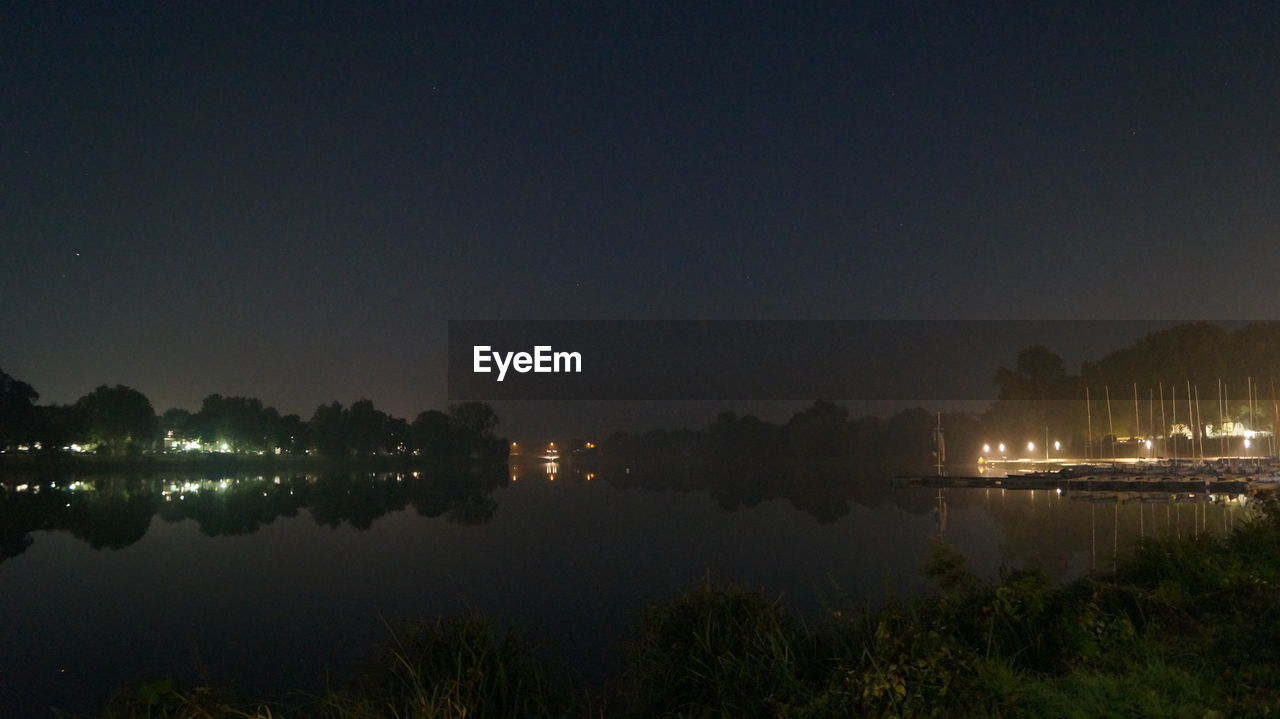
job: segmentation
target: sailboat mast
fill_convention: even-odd
[[[1154,432],[1155,428],[1154,421],[1154,409],[1155,405],[1154,398],[1154,390],[1149,388],[1149,398],[1148,402],[1149,412],[1149,432],[1152,435],[1150,440],[1152,443],[1152,447],[1154,447],[1154,442],[1159,438]]]
[[[1168,431],[1169,427],[1166,421],[1163,391],[1163,384],[1161,380],[1158,384],[1158,391],[1160,399],[1161,418],[1162,423],[1160,437],[1163,444],[1161,455],[1169,455],[1168,440]]]
[[[1223,401],[1223,384],[1220,376],[1217,381],[1218,383],[1218,408],[1219,420],[1217,424],[1219,430],[1218,432],[1220,440],[1220,456],[1225,456],[1225,434],[1222,430],[1225,423],[1225,411]]]
[[[1135,426],[1134,437],[1141,437],[1140,418],[1138,392],[1137,383],[1133,382],[1134,398],[1135,422],[1134,428]]]
[[[1276,435],[1277,429],[1277,420],[1280,419],[1280,404],[1277,400],[1274,378],[1270,378],[1270,382],[1273,402],[1273,413],[1271,425],[1271,455],[1273,458],[1277,456],[1277,439]]]
[[[1091,419],[1091,408],[1089,388],[1086,386],[1086,417],[1087,423],[1086,448],[1086,460],[1091,459],[1092,426]]]
[[[1199,385],[1196,385],[1196,439],[1199,440],[1199,454],[1201,454],[1201,459],[1204,459],[1204,416],[1199,405]]]
[[[1115,442],[1115,435],[1114,426],[1112,418],[1111,406],[1109,394],[1109,385],[1104,385],[1104,389],[1106,398],[1107,413],[1109,430],[1112,459],[1114,463],[1116,459]]]
[[[1192,400],[1191,383],[1187,379],[1186,387],[1188,410],[1188,425],[1191,436],[1191,446],[1188,455],[1188,459],[1193,459],[1196,451],[1195,440],[1195,433],[1194,429],[1195,425],[1194,407],[1192,405]]]

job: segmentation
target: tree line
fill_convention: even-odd
[[[1041,438],[1046,427],[1080,450],[1082,445],[1118,435],[1149,438],[1169,436],[1175,424],[1198,436],[1208,427],[1235,423],[1252,430],[1274,430],[1277,402],[1276,378],[1280,373],[1280,322],[1254,322],[1231,328],[1206,322],[1183,323],[1147,335],[1096,360],[1083,362],[1078,372],[1069,372],[1062,357],[1043,344],[1022,349],[1012,368],[1000,367],[992,378],[998,397],[981,416],[988,433]]]
[[[451,404],[446,411],[428,410],[420,413],[411,421],[390,415],[365,398],[346,406],[336,401],[318,406],[308,420],[296,414],[283,414],[256,398],[213,394],[204,398],[196,412],[175,407],[157,415],[150,400],[139,390],[124,385],[100,386],[70,404],[36,404],[40,394],[29,384],[0,371],[0,450],[24,449],[52,455],[80,449],[111,456],[128,456],[157,451],[212,451],[242,454],[318,455],[332,459],[393,455],[424,456],[432,459],[452,461],[469,457],[506,458],[506,440],[494,434],[499,420],[492,408],[481,402]]]
[[[1009,456],[1038,455],[1051,448],[1059,456],[1099,456],[1106,439],[1158,437],[1150,452],[1189,456],[1191,441],[1177,432],[1203,433],[1207,426],[1230,423],[1253,430],[1271,431],[1279,399],[1270,378],[1280,374],[1280,322],[1254,322],[1231,329],[1204,322],[1179,324],[1147,335],[1071,372],[1061,356],[1042,343],[1021,349],[1012,367],[998,367],[990,377],[997,397],[982,411],[936,414],[917,407],[886,417],[850,417],[846,407],[820,400],[781,424],[728,411],[702,429],[615,434],[603,444],[605,454],[621,458],[639,474],[646,462],[678,463],[691,470],[688,481],[734,488],[728,502],[741,501],[745,487],[758,486],[760,496],[802,496],[813,488],[801,486],[813,468],[797,474],[785,468],[838,460],[879,473],[926,471],[934,466],[940,449],[950,448],[950,459],[972,464],[983,444],[1010,441]],[[941,419],[946,448],[938,448],[933,431]],[[681,476],[669,466],[647,474],[660,478]],[[1239,452],[1242,444],[1213,441],[1212,447]]]
[[[1152,333],[1097,360],[1084,362],[1078,372],[1069,372],[1062,357],[1043,344],[1022,349],[1012,367],[1000,367],[991,376],[997,399],[978,414],[952,414],[943,418],[950,446],[968,457],[978,436],[1044,440],[1046,430],[1076,456],[1107,435],[1162,436],[1178,423],[1199,431],[1204,425],[1237,422],[1251,428],[1272,428],[1278,413],[1274,377],[1280,373],[1280,322],[1256,322],[1234,328],[1195,321]],[[71,405],[35,405],[38,395],[31,386],[0,372],[0,448],[40,445],[45,452],[85,443],[111,455],[152,450],[160,438],[180,437],[197,446],[233,452],[312,453],[334,458],[395,454],[505,456],[506,442],[493,434],[498,418],[486,404],[466,403],[420,413],[412,422],[386,414],[367,400],[319,405],[308,421],[295,414],[283,415],[254,398],[209,395],[195,413],[175,408],[157,416],[145,395],[127,386],[100,386]],[[725,414],[707,430],[651,432],[647,435],[620,435],[612,442],[615,452],[635,456],[696,451],[730,467],[742,457],[774,460],[840,458],[901,465],[895,458],[931,458],[930,429],[938,418],[921,410],[885,420],[873,417],[851,419],[838,404],[820,402],[780,426],[748,415]],[[1109,397],[1116,410],[1108,417],[1104,403]]]

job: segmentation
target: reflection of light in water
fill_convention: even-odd
[[[554,462],[548,462],[545,466],[547,475],[549,480],[554,480],[559,471],[559,467],[558,463],[553,461]]]

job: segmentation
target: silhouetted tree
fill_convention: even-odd
[[[1061,357],[1043,345],[1035,345],[1019,351],[1014,369],[1002,368],[996,370],[993,379],[999,398],[986,411],[984,418],[990,431],[1016,438],[1020,443],[1023,437],[1038,438],[1046,427],[1052,427],[1057,434],[1062,435],[1071,432],[1080,421],[1080,409],[1078,405],[1082,391],[1079,377],[1068,373]]]
[[[349,436],[346,424],[346,414],[341,403],[335,401],[327,405],[320,405],[315,411],[309,424],[312,440],[316,448],[323,456],[333,459],[349,458],[350,452]]]
[[[386,414],[376,409],[371,400],[363,399],[352,404],[346,411],[346,430],[348,434],[348,445],[358,456],[369,456],[385,448],[389,417]]]
[[[437,410],[427,410],[417,415],[410,428],[410,436],[414,447],[421,455],[431,459],[443,459],[460,453],[459,448],[455,445],[454,426],[450,416]]]
[[[154,435],[157,425],[157,418],[150,402],[143,394],[135,389],[122,385],[111,387],[103,385],[78,400],[75,407],[86,415],[89,439],[107,448],[113,454],[118,454],[123,450],[136,450],[139,444],[150,440]]]
[[[297,414],[290,414],[275,418],[270,429],[273,444],[286,454],[304,454],[310,443],[311,434],[309,426]]]
[[[850,448],[850,438],[848,420],[848,410],[829,401],[819,400],[805,410],[794,415],[785,427],[792,452],[798,457],[817,459],[846,457]]]
[[[486,403],[472,401],[449,405],[449,415],[464,431],[478,438],[491,438],[499,420],[495,411]]]
[[[223,397],[217,393],[204,398],[200,411],[191,417],[190,426],[205,443],[225,443],[235,451],[264,450],[270,446],[270,429],[274,420],[278,418],[278,412],[272,408],[265,408],[260,399],[234,396]]]
[[[88,433],[89,421],[84,411],[73,405],[48,405],[38,407],[41,418],[39,424],[39,440],[46,451],[56,452],[73,444],[83,444],[88,442]]]
[[[159,429],[163,433],[173,432],[175,436],[183,437],[188,430],[192,415],[192,413],[187,410],[180,408],[170,408],[160,415],[159,420]]]
[[[410,424],[403,418],[388,417],[386,422],[383,440],[383,450],[389,453],[401,453],[407,451],[412,445]]]
[[[34,403],[39,396],[32,386],[16,379],[0,370],[0,450],[18,444],[33,441],[38,425],[39,419]]]

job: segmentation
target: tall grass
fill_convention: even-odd
[[[310,710],[319,716],[341,719],[348,717],[398,717],[418,719],[536,719],[565,716],[565,696],[531,646],[520,634],[508,631],[499,636],[484,618],[474,615],[455,619],[445,618],[415,625],[407,632],[398,634],[369,669],[349,688],[323,696]]]
[[[613,717],[767,717],[794,701],[808,686],[813,663],[805,631],[790,618],[779,601],[733,585],[717,585],[706,579],[702,585],[671,602],[646,608],[642,623],[627,647],[625,667],[616,687]]]

